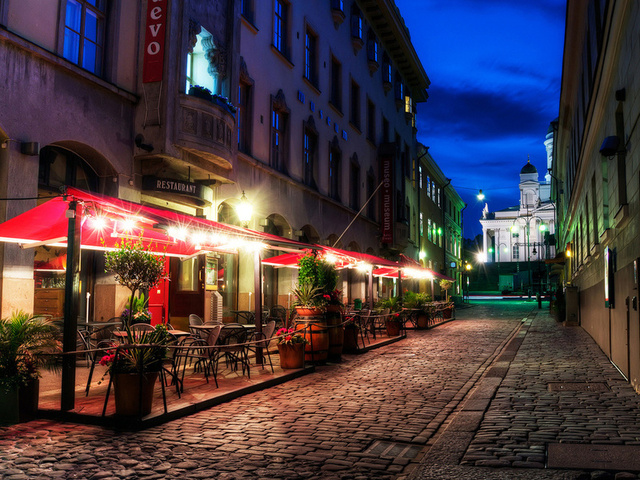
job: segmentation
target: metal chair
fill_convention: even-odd
[[[242,366],[242,372],[244,375],[246,369],[248,378],[250,375],[250,366],[248,358],[248,347],[247,343],[248,335],[248,330],[240,324],[225,324],[220,331],[218,339],[219,351],[219,357],[215,367],[217,367],[219,359],[224,356],[225,360],[227,366],[237,371],[239,362]]]
[[[254,353],[256,355],[257,348],[262,348],[263,356],[266,352],[273,374],[274,370],[269,350],[269,345],[275,333],[276,322],[272,319],[263,327],[262,332],[255,332],[252,334],[251,341],[253,344],[248,347],[250,352]],[[264,370],[264,361],[262,364]]]
[[[219,354],[219,349],[216,345],[223,326],[217,325],[210,329],[206,340],[195,336],[189,337],[182,342],[179,349],[176,349],[176,373],[180,368],[182,363],[182,369],[181,382],[184,382],[185,371],[188,363],[195,361],[194,366],[194,373],[201,368],[208,384],[209,373],[213,375],[216,386],[218,388],[216,364]]]

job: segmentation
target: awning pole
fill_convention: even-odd
[[[77,201],[71,201],[66,215],[68,219],[67,254],[67,263],[65,281],[63,340],[63,352],[71,352],[76,350],[77,340],[77,325],[79,292],[80,236],[81,232]],[[61,411],[67,411],[75,408],[76,355],[64,355],[62,365],[61,394]]]
[[[254,288],[255,292],[254,299],[255,324],[256,338],[262,338],[261,333],[262,335],[262,264],[260,251],[256,250],[254,257]],[[263,352],[261,344],[256,344],[256,364],[263,364]]]

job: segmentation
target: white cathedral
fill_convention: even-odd
[[[555,211],[554,206],[550,199],[550,184],[551,176],[547,174],[543,183],[538,180],[538,172],[534,165],[528,160],[521,170],[519,187],[520,191],[520,200],[518,205],[490,213],[486,203],[480,223],[483,229],[483,253],[485,262],[490,263],[517,262],[536,262],[555,258]],[[551,168],[552,157],[551,152],[553,137],[553,133],[550,129],[545,142],[545,146],[547,150],[547,167]]]

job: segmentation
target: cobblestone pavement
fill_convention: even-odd
[[[138,432],[121,432],[90,426],[40,420],[0,430],[0,477],[4,479],[40,478],[143,479],[167,478],[268,479],[414,479],[542,478],[565,479],[591,478],[582,472],[543,470],[546,443],[559,441],[640,443],[638,398],[582,329],[562,327],[524,302],[504,302],[498,305],[480,305],[459,311],[457,320],[427,331],[410,332],[406,340],[356,356],[345,356],[341,364],[318,367],[315,373],[163,425]],[[584,380],[608,382],[612,390],[598,393],[548,392],[547,382]]]

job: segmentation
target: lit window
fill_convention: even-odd
[[[304,60],[305,72],[305,78],[315,85],[317,85],[318,76],[317,71],[317,38],[308,28],[305,35],[305,56]]]
[[[106,5],[104,0],[67,0],[66,5],[63,56],[68,60],[97,75],[102,75],[102,62],[104,51],[105,15]]]
[[[286,56],[288,55],[288,11],[289,5],[282,0],[275,0],[274,3],[273,37],[273,45],[279,52]]]
[[[196,35],[196,43],[192,51],[187,54],[186,77],[186,92],[189,92],[190,87],[197,86],[203,87],[209,90],[214,94],[221,94],[221,86],[217,72],[213,67],[212,69],[210,63],[207,58],[215,48],[212,36],[206,29],[201,28],[201,32]]]

